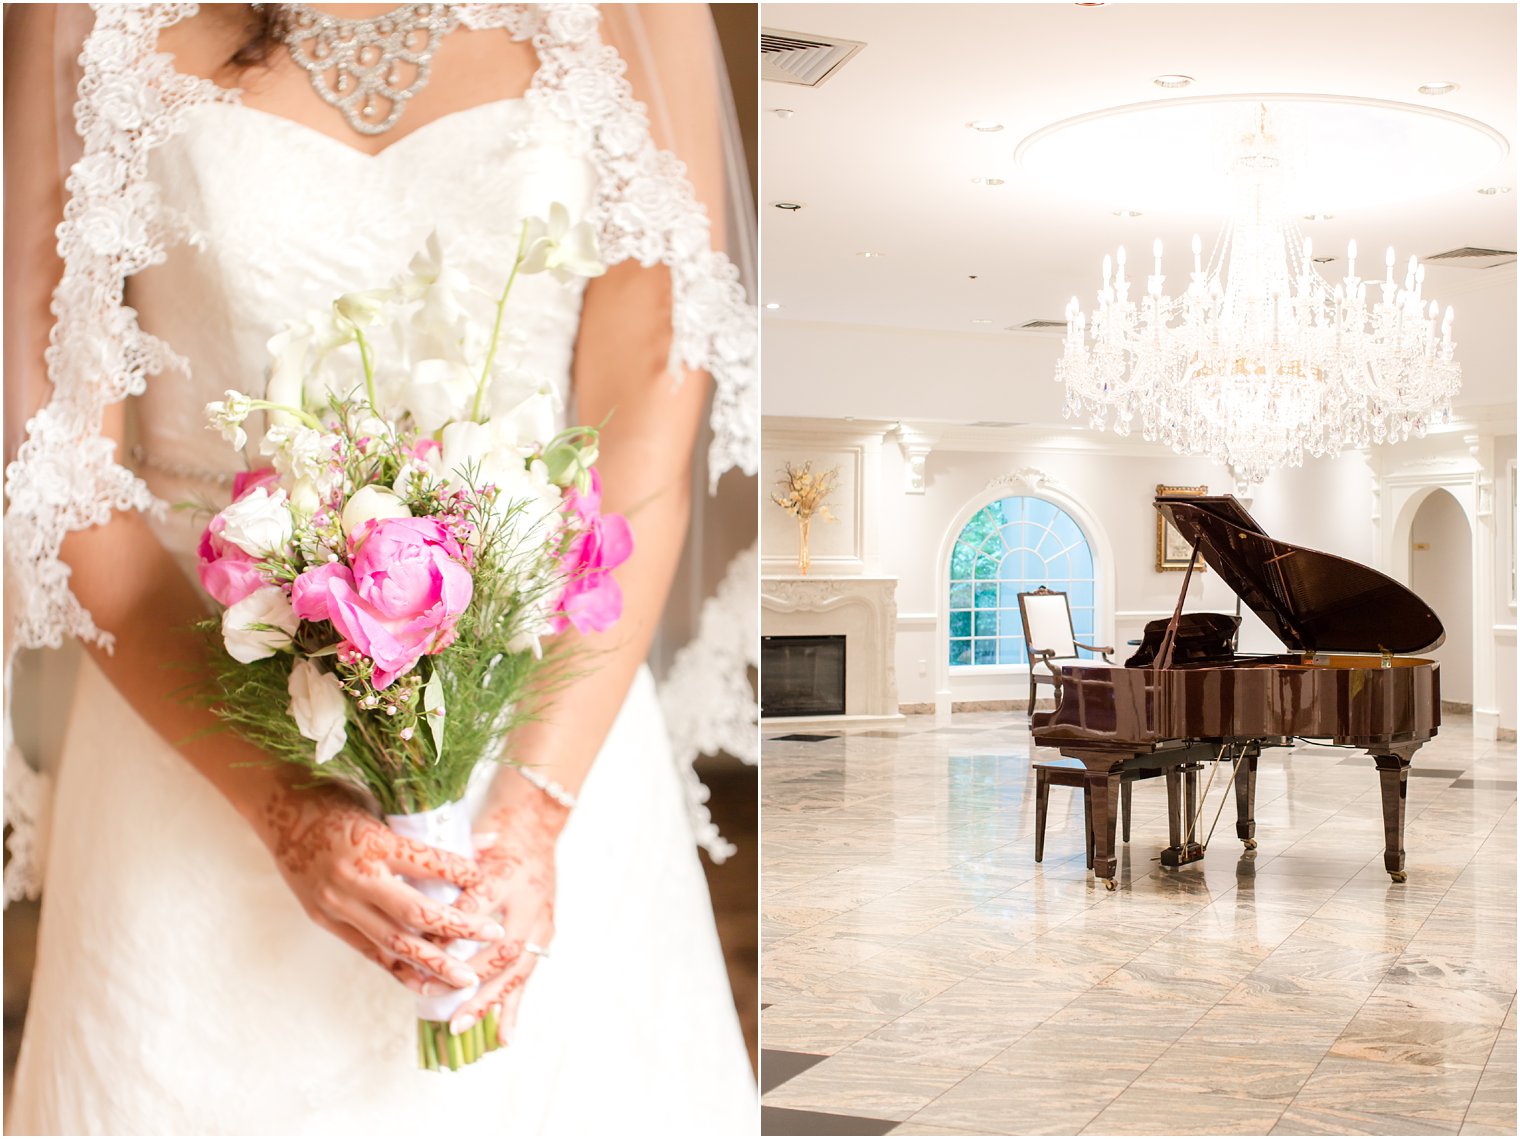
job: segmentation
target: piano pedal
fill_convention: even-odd
[[[1195,842],[1191,842],[1179,847],[1170,847],[1162,849],[1160,853],[1160,864],[1173,869],[1190,863],[1202,860],[1205,853],[1205,847]]]

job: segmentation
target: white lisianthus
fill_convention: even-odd
[[[342,511],[341,522],[344,533],[353,538],[366,522],[376,519],[403,518],[412,517],[411,511],[396,493],[380,485],[368,485],[359,489],[349,500]]]
[[[421,433],[430,435],[452,420],[464,418],[470,413],[477,386],[476,379],[461,362],[434,358],[420,360],[413,366],[410,377],[401,388],[400,401],[404,409],[409,412]]]
[[[242,425],[252,411],[252,401],[246,394],[231,389],[225,392],[226,400],[207,403],[206,408],[211,428],[219,430],[224,438],[240,451],[247,444],[247,435]]]
[[[441,439],[441,466],[449,482],[456,486],[465,486],[467,477],[478,490],[488,484],[505,485],[520,476],[525,462],[518,451],[515,425],[508,421],[479,423],[465,420],[445,425]]]
[[[225,610],[222,616],[222,633],[226,650],[235,660],[245,664],[273,656],[279,650],[290,647],[299,622],[283,589],[278,586],[265,586]]]
[[[310,660],[303,658],[295,661],[288,683],[291,704],[288,709],[302,736],[316,743],[315,762],[320,765],[329,761],[341,751],[346,742],[347,701],[338,678],[335,674],[321,670]]]
[[[511,426],[515,443],[521,446],[542,446],[555,437],[562,401],[559,394],[550,384],[533,381],[531,388],[521,384],[505,385],[492,385],[492,421]],[[528,394],[524,395],[525,386]]]
[[[563,284],[573,277],[597,277],[606,272],[606,266],[601,262],[595,232],[589,223],[584,221],[571,225],[567,208],[561,203],[555,202],[550,205],[549,218],[529,217],[525,222],[527,229],[525,257],[519,271],[530,274],[547,271]]]
[[[278,554],[290,540],[294,528],[285,490],[277,489],[271,495],[265,487],[258,487],[220,512],[225,526],[220,537],[256,559]]]

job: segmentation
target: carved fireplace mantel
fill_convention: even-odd
[[[899,717],[895,667],[896,599],[897,578],[858,575],[830,576],[768,575],[761,577],[761,636],[842,635],[846,637],[846,715],[852,717]]]

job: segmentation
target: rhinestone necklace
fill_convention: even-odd
[[[451,4],[412,3],[380,16],[358,19],[338,17],[303,4],[288,4],[289,22],[282,36],[293,60],[307,72],[317,94],[341,113],[353,130],[366,135],[379,135],[397,123],[408,101],[424,87],[429,79],[432,59],[444,36],[459,24]],[[406,70],[413,72],[409,81],[402,81]]]

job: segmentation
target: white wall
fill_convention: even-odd
[[[1410,587],[1434,609],[1446,631],[1446,642],[1431,654],[1439,661],[1442,699],[1469,704],[1473,702],[1473,600],[1471,586],[1472,532],[1462,508],[1450,493],[1441,489],[1425,498],[1418,507],[1411,527]]]
[[[1497,540],[1495,544],[1494,595],[1495,686],[1497,693],[1500,728],[1513,733],[1517,723],[1516,626],[1517,614],[1511,583],[1511,568],[1514,564],[1516,542],[1515,511],[1516,502],[1510,472],[1516,461],[1516,435],[1509,434],[1495,437],[1493,453],[1497,488],[1496,499]]]

